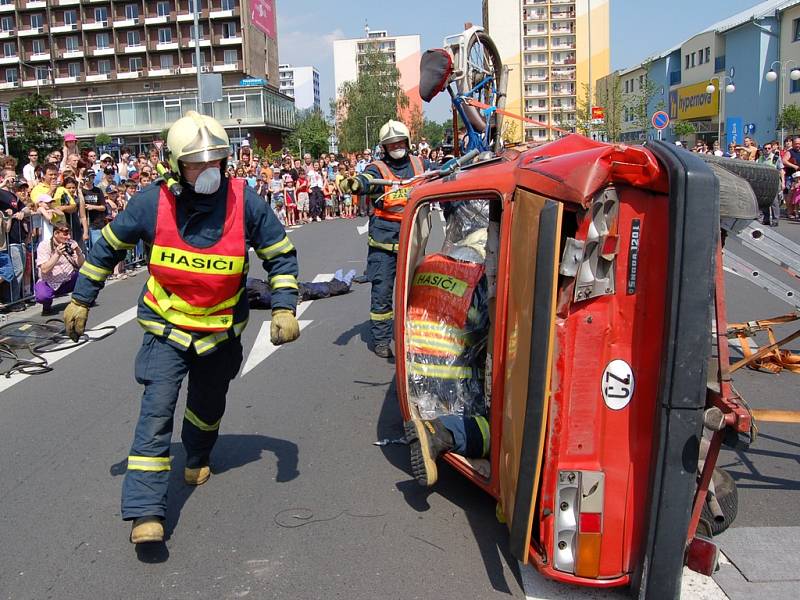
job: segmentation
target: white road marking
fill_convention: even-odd
[[[255,342],[242,369],[240,378],[242,378],[281,347],[273,345],[270,340],[270,333],[271,319],[262,323]],[[298,319],[313,302],[304,302],[297,305],[296,316]],[[332,280],[333,274],[319,274],[313,278],[313,282],[325,282]],[[311,320],[299,320],[300,332],[314,321]]]
[[[628,597],[627,588],[605,590],[564,584],[547,579],[538,573],[533,566],[520,564],[520,571],[526,600],[621,600]],[[682,578],[681,597],[696,600],[725,600],[729,598],[713,579],[684,568]]]
[[[134,319],[137,313],[137,306],[131,308],[104,322],[91,328],[91,329],[100,328],[111,326],[119,327]],[[88,331],[87,334],[91,342],[63,349],[45,353],[49,366],[76,351],[86,347],[91,343],[93,335],[92,331]],[[31,376],[17,373],[10,377],[0,379],[0,393],[10,388],[16,384]],[[68,340],[60,346],[72,346],[73,342]],[[107,332],[101,331],[95,335],[103,335]]]
[[[363,235],[367,233],[369,226],[368,222],[361,226],[356,226],[357,231],[359,235]]]

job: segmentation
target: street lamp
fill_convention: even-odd
[[[365,116],[365,149],[370,149],[368,134],[368,127],[369,119],[378,118],[382,118],[378,115],[368,115],[370,116]]]
[[[718,109],[718,135],[717,140],[721,150],[724,146],[722,142],[721,132],[722,126],[723,110],[725,95],[735,92],[735,86],[731,77],[727,75],[725,75],[720,78],[716,76],[711,78],[706,90],[707,94],[712,94],[717,90],[712,81],[716,80],[718,85],[720,88],[720,97]]]
[[[788,70],[789,78],[793,81],[800,80],[800,69],[795,61],[788,59],[784,61],[775,61],[771,64],[770,69],[765,75],[765,79],[769,82],[775,82],[780,76],[779,110],[778,115],[780,116],[783,111],[785,103],[785,97],[786,87],[785,79]],[[781,124],[780,144],[784,144],[784,128]],[[778,71],[774,70],[776,65],[778,65]],[[792,62],[795,66],[790,68]]]

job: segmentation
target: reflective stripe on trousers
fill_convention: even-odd
[[[142,345],[137,355],[135,368],[136,380],[145,387],[122,491],[122,518],[128,520],[143,516],[166,516],[170,456],[176,454],[171,448],[174,412],[182,381],[188,374],[187,410],[184,416],[181,438],[186,452],[186,466],[193,468],[207,465],[211,451],[218,437],[219,427],[224,411],[229,383],[236,375],[242,362],[242,347],[239,337],[221,343],[214,353],[199,356],[194,349],[182,350],[167,342],[167,338],[145,333]]]

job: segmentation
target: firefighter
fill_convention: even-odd
[[[443,452],[452,451],[469,458],[482,458],[488,455],[490,441],[484,387],[484,374],[489,327],[487,282],[484,269],[488,221],[488,201],[479,200],[460,203],[448,216],[445,241],[441,253],[427,255],[418,266],[412,279],[406,318],[408,391],[422,418],[412,418],[405,426],[411,457],[412,474],[422,486],[432,486],[437,480],[436,460]]]
[[[172,173],[162,181],[144,188],[118,217],[102,229],[102,234],[80,271],[73,297],[64,314],[66,333],[75,341],[84,333],[89,309],[113,269],[140,240],[152,246],[149,258],[149,277],[138,302],[138,320],[144,331],[144,339],[135,361],[135,378],[145,387],[122,490],[122,519],[133,521],[130,539],[134,544],[163,541],[170,467],[170,446],[176,402],[182,381],[188,374],[188,398],[182,426],[182,439],[186,452],[184,479],[187,485],[202,485],[210,476],[209,457],[218,435],[230,381],[236,376],[242,360],[241,334],[248,317],[248,302],[244,289],[248,263],[248,245],[252,246],[269,274],[272,291],[271,340],[275,345],[293,341],[300,335],[295,315],[298,267],[295,249],[269,206],[240,179],[227,179],[225,172],[230,149],[226,130],[213,118],[190,111],[171,126],[167,138]]]
[[[383,160],[377,160],[368,165],[362,173],[343,182],[343,192],[354,194],[367,194],[373,197],[380,196],[374,201],[374,214],[370,217],[368,245],[367,277],[371,284],[371,298],[370,317],[373,348],[375,354],[383,358],[390,358],[393,354],[391,348],[393,324],[393,312],[392,305],[400,225],[408,198],[410,187],[377,186],[369,184],[372,179],[382,179],[398,181],[421,174],[424,170],[423,162],[418,157],[410,155],[410,134],[407,126],[398,121],[390,120],[380,128],[380,144],[383,149]]]

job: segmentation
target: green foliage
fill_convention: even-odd
[[[61,149],[63,142],[63,136],[62,132],[74,124],[78,117],[75,113],[67,109],[56,106],[48,96],[33,93],[26,96],[20,96],[11,101],[9,105],[9,118],[19,126],[21,130],[20,135],[11,142],[12,153],[19,157],[24,156],[28,148],[33,147],[38,149],[41,157],[56,149]]]
[[[425,137],[429,145],[434,148],[440,145],[444,138],[446,127],[450,127],[450,121],[440,124],[428,119],[424,119],[420,138],[421,137]]]
[[[345,82],[338,91],[338,100],[334,108],[339,125],[338,129],[339,145],[342,152],[355,152],[364,149],[365,145],[374,146],[379,138],[379,128],[390,119],[398,119],[399,111],[409,106],[409,100],[399,85],[400,73],[387,54],[376,50],[371,50],[359,56],[360,69],[358,78],[354,81]]]
[[[638,130],[646,133],[651,126],[651,116],[649,108],[649,104],[656,92],[656,86],[645,73],[644,81],[644,85],[634,94],[629,97],[628,102],[628,108],[633,114],[634,121]],[[648,72],[648,63],[644,63],[643,68]]]
[[[776,121],[776,127],[779,129],[784,129],[791,133],[796,133],[800,128],[800,106],[794,104],[790,104],[785,106],[784,110],[779,115]]]
[[[328,151],[331,128],[320,111],[309,110],[298,112],[294,131],[287,137],[285,145],[295,154],[300,151],[301,143],[303,153],[309,152],[315,159],[322,153]]]
[[[113,141],[111,136],[105,133],[101,133],[96,136],[94,142],[96,148],[101,149],[105,147]]]
[[[578,100],[576,108],[576,131],[588,137],[593,129],[591,112],[592,104],[592,99],[590,96],[590,90],[588,84],[582,84],[583,89],[583,93]]]
[[[673,125],[673,131],[676,137],[680,137],[679,138],[696,133],[696,129],[693,123],[689,121],[675,121]]]
[[[596,126],[600,131],[604,133],[607,140],[613,142],[619,140],[621,134],[623,110],[624,106],[622,98],[622,88],[621,79],[616,73],[609,77],[605,86],[598,86],[596,97],[598,106],[604,107],[604,124]]]
[[[512,146],[523,142],[522,135],[522,126],[518,120],[511,118],[504,118],[501,127],[501,135],[505,146]]]

